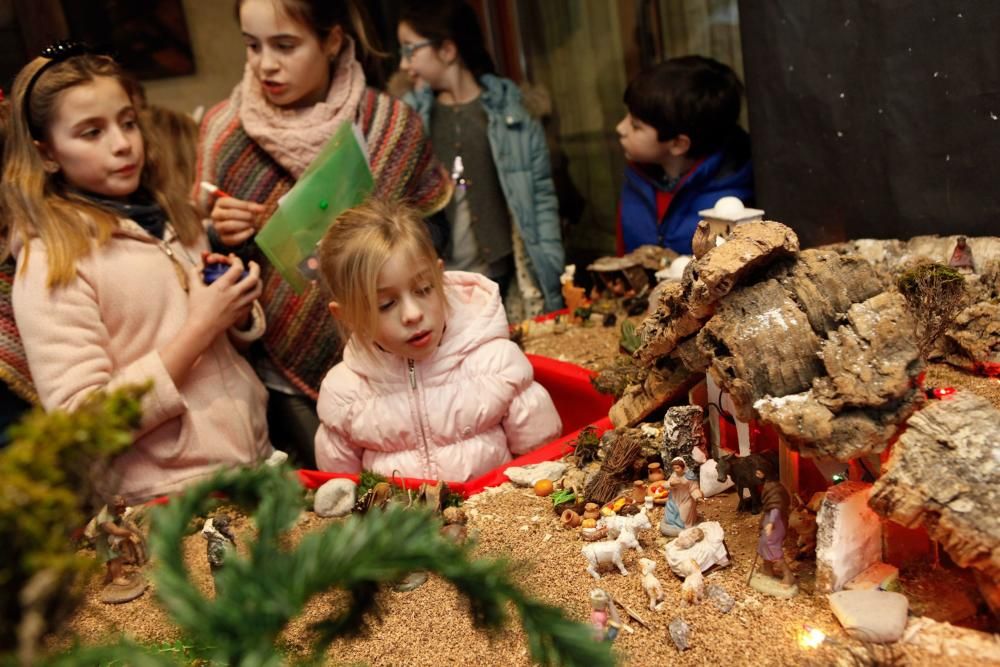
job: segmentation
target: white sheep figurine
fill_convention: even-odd
[[[704,578],[699,565],[694,559],[689,561],[688,570],[681,587],[681,598],[684,603],[689,604],[697,604],[701,602],[704,595]]]
[[[641,558],[639,561],[640,568],[643,576],[641,581],[642,587],[649,599],[649,609],[652,611],[660,611],[665,603],[665,595],[661,584],[653,573],[656,567],[655,561],[647,558]]]
[[[581,550],[588,562],[587,572],[597,579],[601,578],[598,569],[602,566],[615,565],[622,575],[629,575],[622,561],[623,542],[617,539],[601,541],[585,545]]]
[[[625,548],[635,549],[639,553],[643,553],[643,549],[636,536],[636,531],[651,528],[651,524],[644,509],[637,514],[630,516],[613,515],[602,517],[598,522],[598,526],[608,528],[609,536],[621,542]]]

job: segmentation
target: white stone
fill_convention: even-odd
[[[845,482],[828,490],[817,516],[817,590],[825,594],[841,590],[847,582],[882,560],[882,528],[881,519],[868,505],[872,485],[855,482]]]
[[[265,462],[267,465],[276,467],[285,463],[289,459],[287,452],[275,449]]]
[[[908,615],[908,600],[903,594],[876,590],[845,590],[828,595],[831,610],[848,634],[858,639],[870,642],[881,643],[895,642],[901,638],[907,623]]]
[[[706,498],[716,495],[729,488],[733,487],[734,483],[731,477],[727,477],[726,481],[722,483],[718,482],[717,462],[713,459],[705,462],[700,466],[699,473],[699,487]]]
[[[535,464],[507,468],[504,472],[509,479],[516,485],[523,487],[533,486],[538,480],[547,479],[555,482],[562,478],[567,468],[567,463],[548,461]]]
[[[899,570],[896,566],[882,562],[873,565],[846,583],[844,588],[850,590],[888,590],[893,587],[897,587]]]
[[[327,518],[345,516],[350,513],[356,501],[356,483],[349,479],[336,478],[328,481],[317,489],[314,501],[314,510],[317,515]]]

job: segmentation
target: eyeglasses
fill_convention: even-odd
[[[32,137],[37,139],[39,134],[38,129],[34,127],[30,120],[29,105],[33,89],[42,74],[53,65],[67,60],[75,56],[90,54],[97,55],[112,55],[106,51],[95,49],[83,42],[60,40],[46,47],[41,51],[40,56],[50,59],[36,70],[26,86],[23,101],[23,108],[24,116],[27,121]]]
[[[399,50],[400,57],[403,59],[410,59],[416,50],[434,44],[433,40],[425,40],[410,44],[401,44]]]

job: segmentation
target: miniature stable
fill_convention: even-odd
[[[557,461],[533,461],[503,471],[510,482],[478,489],[441,522],[454,539],[475,538],[477,556],[503,556],[524,565],[518,580],[539,599],[563,607],[634,664],[667,660],[674,664],[870,664],[874,662],[992,664],[1000,662],[996,620],[1000,569],[1000,476],[994,452],[1000,428],[1000,239],[967,239],[974,265],[962,268],[964,294],[956,305],[946,298],[956,272],[943,271],[957,244],[954,238],[920,238],[905,242],[859,242],[800,251],[794,231],[776,222],[749,221],[733,227],[723,242],[705,243],[677,280],[662,282],[638,328],[635,353],[606,366],[616,400],[605,421],[583,429],[554,449],[567,454]],[[376,664],[530,664],[521,631],[511,626],[493,638],[475,631],[459,593],[433,575],[413,589],[380,592],[381,623],[366,637],[333,643],[330,660]],[[453,502],[438,483],[409,483],[410,492],[394,492],[389,480],[307,478],[317,488],[312,507],[291,531],[292,542],[353,511],[418,499],[441,509]],[[176,641],[178,633],[152,594],[117,607],[99,603],[100,582],[95,576],[93,594],[62,634],[96,642],[122,631],[143,642]],[[572,330],[591,335],[588,359],[598,339],[614,358],[620,348],[618,327],[581,322],[527,333],[522,340],[527,352]],[[282,639],[292,651],[309,647],[309,624],[339,600],[322,595],[286,629]],[[211,596],[212,572],[201,535],[183,539],[187,566],[196,585]],[[245,553],[254,529],[246,516],[231,514],[236,553]],[[591,301],[633,298],[612,279]],[[945,318],[930,347],[917,343]]]

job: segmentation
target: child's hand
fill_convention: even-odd
[[[206,255],[206,260],[224,261],[230,264],[228,270],[210,285],[204,285],[199,272],[189,283],[191,287],[189,304],[188,323],[200,331],[213,338],[234,325],[242,324],[248,317],[254,301],[260,296],[262,285],[259,279],[260,267],[254,262],[250,262],[245,278],[243,262],[233,254],[228,256]]]
[[[263,221],[259,218],[266,208],[260,204],[230,197],[222,197],[215,201],[211,214],[213,225],[220,240],[224,245],[234,247],[239,245],[254,235]]]

